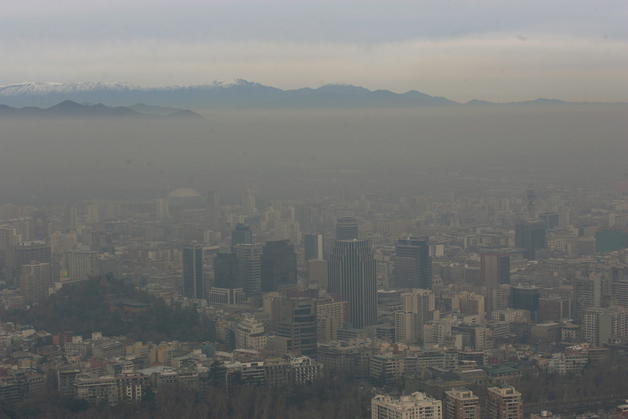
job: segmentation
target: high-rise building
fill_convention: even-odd
[[[560,222],[560,216],[558,213],[554,212],[546,212],[539,214],[539,217],[543,222],[547,230],[550,230],[554,228],[559,226]]]
[[[338,218],[336,225],[336,240],[353,240],[359,238],[359,229],[357,220],[354,217],[348,216]]]
[[[42,242],[30,242],[17,245],[14,250],[15,254],[14,261],[15,265],[18,269],[23,265],[35,262],[44,263],[51,263],[51,251],[50,246]]]
[[[510,289],[510,298],[511,302],[510,307],[516,309],[522,309],[530,311],[532,319],[536,320],[538,315],[540,295],[540,291],[538,288],[532,287],[517,286]]]
[[[483,253],[481,256],[481,264],[480,273],[482,284],[488,288],[495,288],[502,284],[510,284],[510,256],[506,254],[492,253]]]
[[[184,247],[182,253],[183,275],[183,286],[184,296],[188,298],[205,298],[206,294],[203,270],[203,247],[193,245]]]
[[[208,191],[207,196],[207,210],[210,224],[214,229],[218,226],[221,215],[221,205],[220,194],[216,191]]]
[[[26,302],[30,304],[34,303],[38,303],[44,300],[48,297],[51,280],[51,271],[49,263],[34,263],[30,264],[22,265],[20,272],[20,277],[19,281],[20,291]]]
[[[513,387],[509,385],[504,385],[500,386],[487,388],[487,397],[488,395],[486,418],[493,419],[523,419],[523,406],[522,395]]]
[[[294,284],[297,282],[297,262],[294,247],[288,240],[280,240],[278,241],[269,241],[263,247],[261,259],[261,290],[264,292],[274,291],[283,286]]]
[[[229,289],[243,288],[243,284],[240,284],[236,281],[238,280],[237,271],[238,264],[236,255],[233,253],[219,253],[214,256],[213,264],[214,274],[214,287]]]
[[[242,196],[242,205],[248,214],[253,214],[257,211],[256,204],[256,199],[255,192],[252,187],[248,186],[245,190]]]
[[[316,234],[305,234],[303,239],[304,241],[304,246],[305,260],[307,261],[315,259],[318,260],[324,259],[324,239],[322,234],[314,233]]]
[[[262,250],[261,246],[254,244],[238,244],[233,248],[237,261],[237,282],[245,291],[247,296],[259,294],[261,290],[261,260]]]
[[[422,341],[423,337],[423,325],[429,321],[434,320],[435,301],[434,294],[431,290],[418,289],[414,289],[408,292],[402,293],[400,297],[401,301],[402,310],[394,312],[395,337],[397,342],[410,343],[417,343]]]
[[[419,289],[414,289],[410,291],[402,293],[400,297],[403,311],[407,313],[414,313],[419,315],[420,321],[423,322],[434,320],[435,302],[435,295],[431,290]]]
[[[571,318],[571,307],[570,300],[566,298],[558,296],[554,296],[550,297],[541,297],[539,300],[539,313],[538,322],[557,321],[563,321]]]
[[[611,270],[611,277],[612,295],[614,300],[613,303],[628,308],[628,267],[612,267]]]
[[[419,343],[423,337],[423,323],[419,314],[410,312],[400,311],[394,312],[394,320],[395,338],[397,342],[409,344]]]
[[[546,247],[546,231],[545,224],[541,222],[524,222],[516,225],[515,232],[515,245],[516,247],[524,250],[524,256],[528,259],[536,259],[536,251]]]
[[[349,321],[354,328],[362,328],[375,323],[377,318],[376,264],[371,247],[367,240],[337,240],[329,258],[329,291],[337,295],[339,299],[349,303]]]
[[[595,346],[601,346],[605,344],[620,342],[625,342],[628,337],[628,311],[622,307],[611,307],[607,308],[593,307],[584,311],[582,327],[585,340]]]
[[[99,274],[98,263],[98,253],[94,251],[81,250],[79,251],[72,251],[67,254],[67,261],[69,277],[74,280],[85,280],[92,276]]]
[[[259,351],[263,350],[266,345],[267,338],[264,333],[265,331],[263,323],[251,316],[245,316],[237,325],[235,332],[235,347],[239,349],[251,349]]]
[[[235,228],[232,232],[231,239],[232,248],[237,245],[244,244],[254,244],[254,238],[253,233],[249,225],[241,224],[237,224]]]
[[[480,419],[480,400],[471,390],[464,388],[456,388],[445,391],[444,412],[445,419]]]
[[[442,402],[431,397],[424,393],[416,392],[409,395],[403,395],[398,398],[394,398],[387,395],[377,395],[371,399],[371,419],[442,419]]]
[[[277,336],[285,338],[287,342],[287,350],[292,353],[307,355],[311,355],[316,353],[317,345],[317,335],[316,304],[313,300],[306,298],[284,298],[280,300],[279,315],[279,321],[276,328]]]
[[[581,321],[585,310],[592,307],[600,307],[602,302],[602,293],[603,283],[602,278],[598,275],[593,274],[586,278],[578,278],[575,280],[574,291],[575,303],[574,305],[575,317]]]
[[[432,262],[429,250],[429,243],[427,239],[410,237],[412,238],[398,240],[395,247],[394,268],[393,267],[394,285],[398,288],[413,288],[432,289]]]
[[[453,296],[452,303],[452,310],[459,312],[465,316],[479,316],[479,318],[484,319],[486,313],[485,308],[485,300],[484,296],[472,292],[464,291]]]
[[[487,311],[490,315],[493,311],[500,310],[505,310],[509,306],[510,302],[510,296],[511,286],[507,284],[502,284],[495,288],[487,288],[487,300],[486,298]]]
[[[156,200],[155,206],[156,214],[156,218],[161,221],[164,221],[170,218],[169,200],[166,198],[161,198]]]
[[[11,272],[14,266],[15,248],[18,242],[18,237],[15,229],[7,227],[0,227],[0,275],[12,273]]]
[[[315,285],[318,289],[322,289],[324,290],[328,289],[328,265],[326,260],[318,259],[307,260],[307,276],[308,282],[310,286]]]
[[[338,330],[344,327],[347,320],[347,311],[348,303],[345,301],[326,301],[328,302],[317,303],[316,307],[317,313],[317,334],[319,342],[324,343],[337,340]]]

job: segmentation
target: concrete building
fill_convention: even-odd
[[[495,387],[489,387],[487,390],[487,406],[486,419],[523,419],[523,406],[522,395],[513,386],[506,385]]]
[[[254,244],[238,244],[233,247],[233,249],[237,259],[237,278],[236,282],[244,289],[247,296],[250,296],[259,294],[261,290],[261,259],[262,247]]]
[[[585,341],[596,346],[600,346],[610,343],[620,343],[625,342],[628,337],[628,321],[627,310],[622,307],[613,307],[605,308],[593,307],[585,310],[582,324]]]
[[[46,299],[49,295],[49,289],[51,282],[51,271],[49,263],[33,263],[31,264],[26,264],[21,267],[19,280],[20,292],[23,296],[26,302],[30,304],[38,303]]]
[[[398,240],[395,247],[395,252],[393,268],[394,285],[398,288],[411,288],[432,289],[432,262],[429,250],[429,244],[428,239],[422,238],[410,237],[410,238]]]
[[[481,262],[480,273],[481,281],[484,286],[488,288],[495,288],[502,284],[510,284],[510,257],[508,254],[492,253],[483,253],[480,257]]]
[[[442,419],[442,402],[427,395],[425,393],[415,392],[410,395],[402,396],[398,398],[394,398],[386,395],[378,395],[374,397],[371,402],[371,419]]]
[[[67,262],[69,277],[73,280],[86,280],[93,276],[97,275],[99,273],[98,264],[98,253],[94,251],[83,250],[81,251],[72,251],[67,254]]]
[[[337,340],[338,336],[338,330],[344,327],[347,321],[347,317],[348,303],[345,301],[327,301],[329,302],[317,303],[316,308],[317,334],[318,342],[324,343]]]
[[[238,324],[235,330],[235,345],[236,349],[251,349],[259,351],[263,350],[266,345],[267,338],[264,334],[265,330],[263,323],[251,316],[245,316]]]
[[[307,261],[307,277],[309,285],[324,290],[328,289],[328,265],[326,260],[320,259],[312,259]]]
[[[279,315],[279,320],[276,329],[277,336],[287,339],[287,349],[290,353],[302,355],[311,355],[316,354],[317,344],[316,304],[313,300],[306,298],[285,298],[280,300]]]
[[[357,240],[359,237],[359,228],[357,220],[354,217],[347,216],[338,218],[336,225],[336,240]]]
[[[304,253],[305,261],[315,260],[319,260],[324,259],[324,238],[322,234],[317,233],[315,234],[305,234],[303,239],[304,245]]]
[[[296,284],[297,280],[297,262],[294,247],[288,240],[281,240],[277,241],[268,241],[263,247],[261,258],[261,290],[264,292],[274,291],[283,286],[292,285]]]
[[[206,292],[203,271],[203,249],[199,246],[188,246],[183,248],[182,255],[183,295],[188,298],[206,298]]]
[[[371,247],[367,240],[337,240],[329,260],[329,291],[340,299],[349,303],[349,321],[353,327],[359,329],[374,324],[377,318],[376,264]]]
[[[445,419],[481,419],[480,408],[480,400],[473,392],[465,388],[455,388],[445,392],[444,411],[444,415]]]

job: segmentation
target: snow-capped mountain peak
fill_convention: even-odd
[[[88,91],[107,90],[127,90],[137,88],[137,87],[122,83],[85,82],[66,83],[54,82],[22,82],[3,85],[0,85],[0,95],[7,96],[36,95],[42,95],[54,93],[72,93]]]

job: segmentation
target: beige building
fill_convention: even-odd
[[[337,340],[337,331],[344,326],[347,320],[347,309],[348,303],[345,301],[329,301],[331,302],[320,303],[316,305],[317,319],[317,331],[318,341],[323,343]]]
[[[427,395],[424,393],[416,392],[409,395],[407,395],[396,398],[386,395],[378,395],[373,398],[371,404],[371,419],[442,419],[442,402]]]
[[[490,419],[523,419],[523,406],[522,395],[513,387],[509,385],[503,385],[496,387],[488,387],[487,392],[488,397],[487,404],[487,412],[486,417]]]
[[[444,413],[444,417],[447,419],[481,419],[480,404],[480,400],[473,392],[465,388],[455,388],[445,392]]]

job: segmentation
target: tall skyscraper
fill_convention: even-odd
[[[261,265],[261,288],[263,292],[275,291],[281,286],[297,283],[297,267],[296,254],[294,250],[294,246],[287,240],[280,240],[278,241],[269,241],[263,246]]]
[[[261,289],[261,260],[262,250],[261,246],[253,244],[238,244],[233,248],[237,261],[237,283],[244,288],[246,295],[249,296],[259,294]]]
[[[396,288],[413,288],[432,289],[432,261],[429,252],[429,244],[427,238],[412,238],[398,240],[395,249],[395,253],[393,269],[394,283]]]
[[[523,419],[523,406],[522,395],[513,387],[509,385],[503,385],[496,387],[488,387],[487,392],[488,397],[486,417],[490,419]]]
[[[49,263],[34,263],[30,264],[22,265],[20,272],[20,276],[19,281],[20,291],[26,302],[30,304],[35,303],[39,303],[48,297],[49,288],[51,281],[51,271]]]
[[[348,216],[338,218],[336,225],[336,240],[351,240],[359,238],[359,228],[357,220],[354,217]]]
[[[182,258],[183,266],[183,286],[184,296],[188,298],[205,298],[206,294],[203,271],[203,248],[199,246],[188,246],[183,248],[183,254]]]
[[[307,261],[307,276],[308,282],[310,286],[315,286],[316,288],[325,290],[328,289],[328,264],[326,260],[314,259]]]
[[[506,254],[494,253],[483,253],[481,256],[481,268],[480,273],[482,284],[488,288],[495,288],[502,284],[510,284],[510,256]]]
[[[536,251],[546,247],[546,230],[544,222],[524,222],[516,225],[515,232],[515,246],[524,250],[524,256],[529,259],[536,259]]]
[[[314,234],[304,234],[304,242],[305,260],[307,261],[315,259],[324,259],[323,235],[316,233]]]
[[[349,321],[354,328],[362,328],[375,323],[377,319],[376,284],[376,264],[371,247],[367,240],[337,240],[330,255],[329,264],[329,291],[337,295],[340,300],[349,302]]]
[[[600,307],[602,304],[602,299],[603,281],[600,275],[593,274],[585,278],[576,278],[574,286],[574,310],[576,318],[581,321],[585,310],[592,307]]]
[[[219,253],[215,255],[213,263],[214,273],[214,282],[213,286],[219,288],[229,288],[227,289],[243,288],[243,285],[238,283],[237,268],[238,266],[236,254],[232,253]]]
[[[207,192],[206,206],[209,225],[210,225],[212,229],[216,229],[220,227],[221,211],[221,203],[220,194],[216,191],[211,190]]]
[[[232,248],[237,245],[244,244],[253,244],[254,242],[253,232],[249,226],[244,224],[237,224],[235,228],[232,232],[231,238],[231,242]]]
[[[242,205],[249,215],[255,213],[257,209],[256,206],[256,197],[253,188],[249,186],[245,190],[242,196]]]
[[[480,400],[471,390],[464,388],[455,388],[445,392],[444,413],[445,419],[480,419]]]

